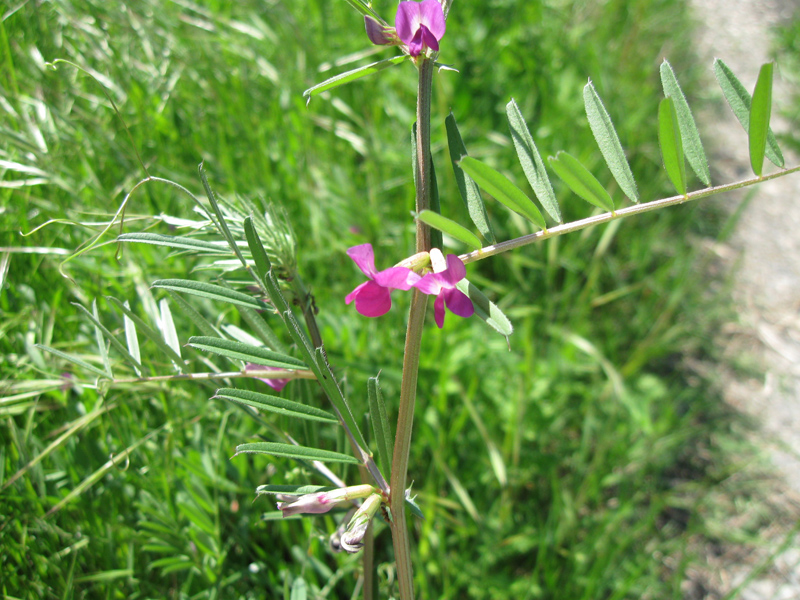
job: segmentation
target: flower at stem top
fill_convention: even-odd
[[[409,54],[414,57],[419,55],[429,48],[435,52],[439,51],[439,42],[445,34],[446,25],[442,6],[438,0],[424,0],[420,2],[410,0],[400,2],[395,19],[395,27],[397,35],[408,48]]]
[[[377,317],[386,313],[391,307],[391,299],[390,294],[392,289],[409,290],[416,282],[420,280],[420,276],[409,269],[404,267],[393,267],[377,272],[374,265],[374,253],[371,244],[363,244],[349,249],[347,253],[369,280],[356,287],[345,299],[347,305],[355,300],[356,310],[361,314],[368,317]]]
[[[445,316],[445,305],[452,312],[462,317],[468,317],[475,313],[472,301],[462,292],[456,288],[456,284],[466,276],[466,270],[464,264],[456,255],[451,254],[446,257],[446,266],[440,250],[433,248],[430,253],[432,263],[434,267],[434,273],[428,273],[413,285],[425,294],[437,296],[434,305],[434,316],[438,327],[442,329]]]

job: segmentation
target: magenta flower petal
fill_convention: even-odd
[[[416,33],[408,44],[409,52],[410,56],[417,56],[421,53],[423,48],[422,33],[422,28],[419,28]]]
[[[446,257],[447,269],[439,274],[444,284],[450,284],[446,287],[451,287],[453,286],[466,277],[466,270],[462,261],[456,256],[456,255],[450,254]]]
[[[371,279],[373,279],[376,274],[374,263],[374,253],[371,244],[367,243],[347,249],[348,256],[354,261],[361,271]]]
[[[437,325],[440,329],[443,328],[444,321],[445,315],[445,299],[444,294],[440,293],[437,297],[434,303],[434,315],[435,321]]]
[[[280,391],[292,380],[288,379],[281,379],[259,378],[258,379],[277,391]],[[278,368],[269,366],[259,365],[251,363],[247,363],[245,366],[245,371],[260,371],[283,370]]]
[[[444,36],[446,29],[446,24],[442,7],[438,0],[425,0],[419,4],[420,20],[420,24],[425,26],[434,38],[438,41]],[[435,50],[438,50],[438,43],[437,47],[429,46]]]
[[[371,42],[376,45],[386,45],[391,43],[391,39],[388,38],[385,33],[383,27],[379,21],[368,15],[364,16],[366,33]]]
[[[362,315],[368,317],[376,317],[381,316],[390,310],[391,304],[390,290],[380,285],[373,281],[369,281],[359,286],[360,290],[355,295],[355,302],[356,310]]]
[[[425,25],[420,27],[421,38],[424,46],[430,47],[432,50],[437,51],[439,50],[439,46],[438,41],[428,29]]]
[[[438,295],[442,288],[442,286],[436,274],[429,273],[423,277],[413,285],[418,289],[425,294],[430,295]]]
[[[404,290],[409,290],[421,277],[409,269],[402,267],[392,267],[379,272],[374,276],[374,280],[377,284],[387,288]]]
[[[447,307],[450,311],[459,316],[467,318],[474,314],[474,306],[471,300],[464,293],[457,289],[456,288],[444,290],[441,296],[443,296]]]
[[[406,44],[409,44],[419,28],[420,22],[420,3],[409,0],[405,1],[399,3],[395,21],[395,26],[398,37]]]

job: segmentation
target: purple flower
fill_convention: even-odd
[[[383,22],[378,20],[366,14],[364,18],[366,32],[371,42],[376,45],[395,45],[401,43],[396,34],[395,29],[390,27]]]
[[[439,41],[445,34],[446,26],[442,6],[438,0],[425,0],[418,2],[409,0],[400,2],[396,16],[395,25],[397,35],[407,47],[411,56],[419,56],[427,47],[437,52],[439,49]]]
[[[446,269],[428,274],[421,278],[414,286],[425,294],[437,296],[434,305],[434,312],[435,320],[439,328],[443,327],[445,312],[445,304],[450,311],[462,317],[470,317],[474,312],[474,307],[471,300],[463,293],[456,288],[456,284],[464,278],[466,274],[465,266],[456,255],[451,254],[446,257]],[[431,259],[435,267],[437,261],[442,267],[441,252],[434,248],[431,252]]]
[[[360,485],[334,489],[329,491],[307,494],[297,497],[289,501],[277,503],[277,508],[282,511],[284,517],[299,514],[320,514],[328,512],[338,504],[358,498],[365,498],[376,491],[374,487],[369,485]]]
[[[355,300],[356,310],[361,314],[368,317],[377,317],[386,313],[391,307],[391,300],[390,293],[392,289],[409,290],[416,282],[420,280],[420,276],[409,269],[404,267],[392,267],[379,272],[375,271],[373,249],[370,243],[349,248],[347,253],[361,270],[370,280],[356,287],[345,299],[347,305]]]
[[[279,379],[257,378],[277,391],[280,391],[292,380],[288,379]],[[274,371],[285,370],[280,368],[250,363],[245,364],[245,371]]]

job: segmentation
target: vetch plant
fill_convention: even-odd
[[[107,361],[100,367],[45,345],[40,348],[74,363],[104,386],[146,382],[137,340],[138,332],[155,341],[175,373],[163,377],[203,379],[260,378],[277,392],[294,379],[315,380],[330,405],[327,410],[274,395],[228,387],[220,388],[213,397],[240,406],[256,419],[267,413],[282,415],[327,432],[335,429],[351,448],[347,453],[302,444],[293,435],[266,421],[262,440],[238,445],[235,454],[261,454],[295,460],[327,486],[269,484],[258,487],[257,495],[277,495],[283,516],[323,514],[346,509],[353,515],[341,521],[336,546],[348,552],[364,551],[364,595],[372,599],[375,555],[371,526],[380,518],[390,529],[399,598],[415,599],[409,515],[421,515],[411,495],[408,473],[422,341],[429,296],[435,296],[433,322],[443,329],[446,309],[462,317],[478,316],[507,339],[514,332],[509,319],[466,278],[468,264],[587,227],[748,186],[800,170],[783,168],[783,159],[769,125],[772,67],[765,64],[752,97],[721,60],[713,66],[728,103],[747,131],[754,178],[712,188],[706,157],[693,116],[669,63],[661,64],[661,78],[665,96],[657,115],[659,145],[665,170],[678,195],[642,203],[622,144],[602,100],[590,81],[583,90],[585,111],[603,159],[626,198],[614,197],[574,155],[558,150],[545,163],[518,105],[511,99],[506,108],[509,127],[519,162],[537,201],[492,166],[467,154],[453,114],[444,118],[453,173],[477,233],[441,214],[431,150],[431,92],[439,51],[446,51],[444,37],[451,1],[400,2],[392,27],[363,0],[346,0],[363,15],[368,39],[374,44],[398,46],[403,54],[339,75],[304,92],[306,99],[405,61],[415,66],[417,81],[416,123],[414,127],[415,247],[406,249],[392,267],[377,271],[371,243],[350,248],[347,253],[367,278],[343,299],[365,317],[379,317],[391,309],[393,289],[411,294],[402,356],[401,381],[394,432],[377,375],[367,383],[368,414],[355,411],[328,356],[316,318],[317,304],[298,273],[295,236],[286,219],[273,208],[263,212],[245,201],[240,206],[217,198],[200,167],[205,202],[174,182],[148,176],[130,191],[119,213],[137,189],[150,183],[170,184],[193,201],[202,219],[191,236],[128,232],[117,237],[120,242],[158,245],[199,256],[222,271],[217,283],[180,279],[156,280],[151,287],[163,290],[203,333],[180,345],[165,298],[158,326],[154,328],[135,315],[124,302],[113,301],[125,319],[125,343],[103,324],[95,308],[84,311],[96,332],[101,355],[118,351],[135,377],[117,377]],[[524,219],[535,232],[502,242],[496,240],[480,190]],[[546,167],[593,208],[590,216],[564,224]],[[236,307],[250,331],[208,322],[183,297],[195,297]],[[236,366],[231,370],[187,374],[182,351],[209,354]],[[691,192],[685,162],[705,187]],[[468,252],[444,256],[443,240]],[[764,157],[781,170],[764,176]]]

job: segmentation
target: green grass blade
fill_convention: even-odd
[[[614,208],[613,199],[599,182],[579,161],[564,151],[559,151],[556,156],[548,158],[549,163],[558,176],[572,191],[585,200],[598,207],[613,212]]]
[[[213,325],[185,300],[178,294],[172,291],[166,290],[170,297],[177,305],[181,310],[204,335],[212,337],[222,337],[221,331]]]
[[[727,65],[721,59],[714,59],[714,73],[725,98],[737,119],[746,131],[750,132],[750,114],[752,99],[749,93]],[[768,128],[765,156],[774,164],[779,167],[784,167],[784,159],[772,130]]]
[[[79,366],[102,378],[107,379],[108,377],[107,373],[83,360],[76,357],[42,344],[35,344],[35,347],[52,354]]]
[[[78,303],[70,303],[84,313],[86,317],[90,319],[95,326],[96,330],[98,330],[123,357],[134,369],[139,375],[142,369],[142,365],[114,335],[100,322],[96,309],[96,302],[93,302],[93,312],[89,312],[85,307]],[[107,375],[111,373],[109,368]],[[106,344],[102,344],[104,348]]]
[[[173,349],[178,356],[181,355],[179,338],[177,333],[167,299],[166,298],[162,298],[159,303],[160,315],[160,325],[165,341],[169,347]]]
[[[128,301],[124,301],[124,308],[127,310],[123,316],[124,320],[124,328],[128,351],[137,363],[141,364],[141,357],[136,325],[132,319],[128,315],[130,308]]]
[[[542,229],[546,229],[546,224],[540,211],[526,195],[506,177],[488,165],[469,156],[465,156],[460,160],[459,165],[481,188],[507,207],[534,223]]]
[[[246,453],[265,454],[277,457],[291,458],[301,460],[316,460],[322,462],[335,462],[351,464],[360,464],[359,460],[351,456],[336,452],[288,444],[269,442],[259,442],[237,445],[235,456]]]
[[[315,407],[292,401],[281,397],[244,390],[229,388],[223,388],[216,391],[212,399],[222,399],[232,402],[268,411],[289,417],[321,422],[338,423],[337,416]]]
[[[307,103],[314,96],[326,91],[378,72],[392,66],[399,64],[409,57],[403,55],[387,59],[382,60],[352,70],[333,77],[308,89],[303,92],[303,97],[307,98]]]
[[[152,282],[151,287],[180,292],[205,298],[218,302],[243,306],[255,309],[270,309],[269,306],[246,294],[214,284],[189,280],[175,279],[165,279]]]
[[[760,177],[763,171],[763,164],[767,141],[771,111],[772,97],[773,63],[766,63],[761,67],[752,99],[748,134],[751,165],[755,174]]]
[[[329,486],[305,485],[264,484],[256,487],[256,495],[272,494],[293,495],[298,496],[315,493],[330,491],[337,488]]]
[[[255,273],[258,278],[260,284],[263,285],[264,280],[271,267],[270,261],[253,223],[252,215],[244,219],[243,227],[250,252],[255,264]]]
[[[664,60],[660,67],[660,75],[665,96],[672,98],[677,116],[678,126],[684,151],[684,155],[690,166],[701,182],[707,186],[711,186],[710,172],[707,159],[695,121],[689,106],[672,68],[668,61]]]
[[[171,359],[181,371],[184,366],[182,358],[164,342],[163,338],[137,315],[131,311],[126,302],[122,302],[111,296],[105,297],[116,306],[145,336],[156,344],[159,349]]]
[[[391,464],[393,453],[393,444],[391,434],[391,427],[387,413],[385,404],[378,377],[371,377],[367,381],[370,418],[378,451],[378,455],[385,474],[390,475]]]
[[[478,185],[461,168],[458,164],[462,158],[468,154],[457,126],[454,116],[451,112],[445,120],[448,142],[449,152],[458,189],[473,223],[484,238],[493,245],[496,241]]]
[[[317,365],[319,369],[319,373],[315,373],[326,392],[329,398],[339,412],[345,427],[350,433],[355,441],[365,454],[369,454],[369,449],[351,410],[349,405],[336,380],[327,359],[324,349],[321,347],[316,349],[315,356]]]
[[[365,16],[369,15],[379,21],[383,21],[382,20],[379,15],[366,3],[361,0],[345,0],[348,4],[360,13]]]
[[[634,178],[612,121],[591,81],[584,88],[584,102],[587,116],[591,129],[606,162],[615,179],[624,193],[635,202],[639,201],[638,191]]]
[[[198,167],[199,174],[207,197],[216,217],[216,224],[218,229],[228,243],[229,246],[245,268],[247,264],[240,250],[229,229],[226,221],[207,179],[202,162]]]
[[[254,309],[247,307],[239,307],[239,311],[242,316],[255,333],[267,347],[283,354],[289,354],[286,346],[277,336],[267,322],[264,315]]]
[[[83,306],[79,305],[82,310],[88,315],[91,315],[91,319],[94,325],[96,342],[97,342],[98,350],[104,366],[104,369],[108,376],[112,379],[114,378],[112,369],[109,358],[108,351],[104,338],[104,330],[107,331],[100,322],[96,299],[94,299],[92,303],[92,311],[90,314]]]
[[[546,212],[559,223],[563,223],[563,218],[543,161],[530,133],[527,125],[516,103],[513,99],[506,105],[506,112],[512,137],[523,172],[537,197]]]
[[[200,350],[207,351],[230,358],[242,360],[254,364],[289,369],[307,369],[307,365],[298,359],[263,348],[228,339],[202,336],[194,336],[189,339],[188,345]]]
[[[154,233],[126,233],[118,236],[116,241],[123,242],[143,243],[147,244],[168,247],[177,250],[191,250],[199,252],[204,252],[229,255],[229,248],[221,243],[216,243],[184,237],[166,235]]]
[[[417,215],[417,218],[432,227],[440,231],[449,235],[474,249],[479,249],[482,245],[478,237],[468,230],[456,222],[430,210],[424,210]]]
[[[509,320],[502,311],[481,292],[477,287],[470,283],[467,279],[463,279],[455,286],[472,300],[475,311],[475,315],[485,321],[488,325],[507,338],[513,333],[513,326]]]
[[[658,135],[664,167],[672,184],[680,195],[686,195],[686,174],[684,156],[680,134],[678,130],[678,118],[672,97],[665,97],[659,104],[658,116],[659,124]]]

